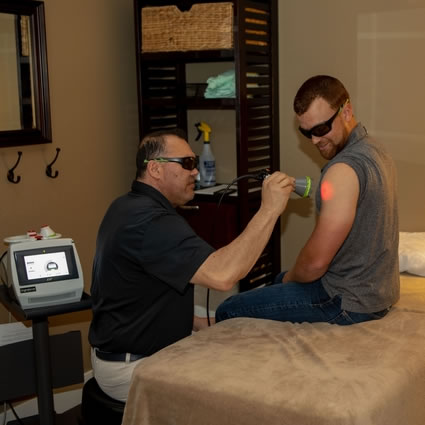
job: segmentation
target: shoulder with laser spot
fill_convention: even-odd
[[[359,190],[359,181],[356,173],[352,167],[344,163],[336,163],[327,170],[321,182],[321,196],[324,201],[329,201],[338,198],[352,197],[357,198]]]

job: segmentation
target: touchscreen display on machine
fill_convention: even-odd
[[[16,243],[10,243],[6,259],[7,276],[6,283],[11,297],[15,299],[23,309],[30,309],[76,302],[80,301],[83,294],[84,285],[83,272],[77,251],[74,242],[71,238],[57,238],[53,239],[24,241]]]
[[[69,273],[66,257],[64,252],[54,252],[50,254],[41,254],[24,256],[24,262],[27,275],[29,280],[59,276],[68,275]]]
[[[78,273],[73,250],[71,246],[58,246],[56,247],[33,249],[20,251],[15,253],[16,268],[19,280],[19,286],[37,283],[51,282],[55,281],[78,278]]]

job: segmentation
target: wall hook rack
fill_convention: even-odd
[[[56,161],[58,157],[59,153],[61,149],[60,148],[56,148],[56,154],[54,159],[51,163],[47,165],[46,170],[46,175],[51,178],[55,178],[58,176],[59,172],[58,173],[57,169],[53,175],[52,168],[52,166]]]
[[[20,182],[21,178],[20,176],[17,176],[15,180],[14,170],[18,165],[20,161],[22,156],[22,152],[20,151],[18,151],[18,157],[17,161],[14,166],[10,169],[9,170],[7,174],[7,178],[9,182],[16,184]]]

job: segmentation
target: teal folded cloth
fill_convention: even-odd
[[[235,70],[230,70],[223,73],[213,77],[208,78],[207,81],[208,86],[205,91],[204,96],[206,98],[236,98]]]

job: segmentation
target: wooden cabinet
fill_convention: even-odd
[[[265,167],[273,171],[279,169],[279,125],[278,92],[277,0],[233,0],[233,49],[142,53],[142,8],[146,7],[175,5],[182,10],[188,10],[194,3],[219,3],[212,1],[163,1],[135,0],[136,44],[138,82],[140,138],[154,130],[166,127],[179,127],[188,131],[188,110],[235,110],[236,176],[256,173]],[[200,208],[184,213],[195,229],[203,227],[200,235],[215,245],[218,239],[223,244],[241,232],[258,209],[261,201],[261,182],[249,179],[240,179],[238,183],[238,195],[235,200],[220,206],[229,217],[225,222],[214,223],[211,215],[216,215],[210,205],[215,199],[197,195],[192,203]],[[188,64],[227,62],[235,69],[236,97],[231,99],[206,99],[201,96],[192,96],[188,89],[187,70]],[[241,282],[240,289],[245,290],[269,282],[280,270],[280,224],[278,221],[269,244],[248,277]],[[212,241],[212,231],[217,239]]]
[[[219,248],[226,245],[238,236],[239,232],[238,223],[238,216],[237,199],[229,199],[223,202],[219,206],[215,197],[199,195],[193,201],[188,204],[179,211],[191,225],[198,235],[209,242],[214,248]]]

